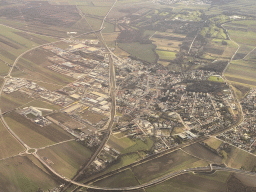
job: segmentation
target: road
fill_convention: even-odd
[[[211,165],[207,167],[203,167],[191,168],[172,173],[170,173],[166,175],[141,185],[126,187],[116,188],[100,187],[83,184],[69,179],[61,175],[60,175],[54,170],[46,163],[35,153],[34,152],[34,156],[41,161],[41,163],[47,167],[49,170],[60,178],[67,182],[74,184],[78,186],[87,188],[91,189],[95,189],[103,191],[129,191],[141,189],[149,187],[163,182],[177,176],[192,172],[192,173],[199,172],[204,172],[221,171],[237,173],[251,176],[256,178],[256,173],[246,171],[227,167],[222,167]]]
[[[113,54],[106,44],[102,35],[102,29],[104,29],[104,23],[108,15],[115,5],[117,1],[118,0],[116,0],[108,12],[105,16],[103,20],[99,31],[100,35],[100,36],[96,34],[96,35],[103,46],[108,52],[109,62],[109,93],[111,100],[111,106],[110,117],[108,122],[108,126],[106,130],[106,134],[103,139],[101,143],[97,149],[94,153],[90,158],[88,162],[83,166],[73,178],[72,180],[75,182],[81,175],[83,175],[88,168],[93,162],[97,157],[103,149],[105,145],[108,141],[112,132],[112,127],[114,122],[114,118],[116,113],[116,87],[115,70],[113,58],[112,54]],[[68,185],[61,191],[65,191],[70,185]],[[84,17],[83,13],[78,9],[81,16]],[[88,25],[92,28],[90,24],[88,22]],[[71,182],[69,182],[74,184],[76,183]]]

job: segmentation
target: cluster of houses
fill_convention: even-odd
[[[241,105],[243,110],[244,119],[242,123],[240,125],[233,129],[225,132],[219,135],[218,138],[220,138],[238,147],[253,153],[256,149],[256,97],[256,89],[252,89],[245,98],[241,101]]]

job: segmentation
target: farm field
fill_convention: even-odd
[[[117,174],[116,174],[112,176],[108,177],[105,179],[98,181],[94,183],[92,184],[96,186],[107,187],[125,187],[138,185],[139,183],[135,177],[133,173],[130,169],[129,169]]]
[[[6,63],[0,60],[0,66],[1,72],[0,70],[0,75],[3,76],[7,75],[10,69],[10,67],[6,64],[4,64]]]
[[[46,191],[55,187],[60,186],[61,182],[50,176],[49,173],[44,172],[31,161],[31,158],[37,161],[34,157],[22,156],[24,157],[16,157],[5,160],[0,162],[0,173],[1,177],[0,182],[0,190],[6,192],[11,192],[15,191],[20,192],[35,191],[41,188],[41,189]]]
[[[61,128],[54,124],[50,124],[50,125],[44,127],[40,127],[40,126],[27,119],[21,115],[15,112],[11,112],[4,116],[6,122],[15,133],[29,146],[33,148],[37,148],[42,147],[49,145],[67,140],[72,139],[72,136],[67,133]]]
[[[29,49],[38,45],[47,43],[55,41],[55,39],[44,36],[28,34],[23,32],[0,25],[0,59],[11,64],[13,63],[17,56]]]
[[[93,124],[97,124],[98,123],[102,120],[106,118],[107,118],[107,117],[101,114],[96,113],[87,109],[86,109],[84,110],[80,113],[80,114],[83,119],[86,119]]]
[[[226,192],[226,184],[229,177],[230,173],[226,172],[218,172],[216,173],[211,175],[195,174],[186,174],[178,176],[162,183],[158,185],[147,188],[147,192],[156,192],[154,191],[161,192],[169,191],[182,192],[188,192],[186,191],[193,192],[199,192],[197,191],[204,192],[215,191],[222,192]]]
[[[249,171],[253,171],[252,170],[256,164],[256,156],[253,156],[253,155],[242,150],[238,148],[234,147],[230,145],[227,150],[222,150],[223,157],[222,162],[223,163],[224,163],[229,167],[240,169],[242,166],[245,170]],[[210,146],[215,146],[215,148],[219,145],[223,144],[224,142],[220,140],[213,138],[203,141],[208,144]]]
[[[2,112],[5,112],[10,111],[29,102],[32,101],[32,97],[31,99],[26,93],[22,93],[22,92],[17,91],[9,94],[2,93],[1,97],[0,98],[0,105]]]
[[[0,152],[0,159],[9,157],[15,155],[16,155],[20,152],[21,152],[25,150],[23,146],[11,135],[3,125],[4,124],[0,123],[0,147],[1,145]]]
[[[145,183],[149,181],[164,175],[171,172],[175,172],[176,171],[185,169],[189,167],[191,168],[193,167],[206,166],[209,164],[204,161],[199,160],[199,159],[187,154],[180,150],[168,154],[160,157],[147,162],[134,167],[132,169],[133,172],[140,183]]]
[[[75,174],[81,165],[84,164],[87,159],[91,156],[92,152],[87,148],[75,141],[71,141],[69,142],[49,147],[38,151],[38,153],[42,158],[46,159],[48,163],[52,166],[54,170],[68,178],[72,178]]]
[[[217,164],[221,164],[222,162],[222,158],[208,149],[202,145],[198,143],[191,145],[183,149],[186,152],[201,159],[203,159],[208,162],[216,163]]]
[[[170,61],[176,58],[175,54],[176,56],[176,54],[177,53],[173,52],[162,50],[157,49],[156,52],[158,54],[159,58],[159,60],[166,60]]]
[[[118,46],[123,50],[130,54],[132,55],[130,56],[137,57],[139,59],[143,60],[147,62],[154,63],[156,61],[157,57],[156,53],[154,52],[155,48],[155,46],[151,44],[142,44],[135,42],[137,43],[119,43]]]
[[[111,147],[115,148],[115,149],[123,154],[127,153],[136,152],[141,150],[141,151],[145,150],[146,151],[150,150],[150,149],[153,145],[153,140],[149,139],[151,138],[146,138],[145,141],[143,141],[139,139],[133,140],[127,137],[119,138],[116,137],[112,135],[110,138],[110,139],[107,144],[108,145]]]
[[[84,127],[84,125],[77,121],[73,119],[69,116],[63,113],[59,112],[60,113],[54,113],[49,116],[56,120],[68,127],[72,129],[77,129],[83,127]]]
[[[226,71],[225,75],[228,80],[240,83],[243,85],[248,86],[256,86],[256,82],[255,77],[256,79],[256,72],[255,74],[256,69],[255,65],[255,61],[249,60],[234,60],[230,65]]]

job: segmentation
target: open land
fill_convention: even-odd
[[[92,152],[87,148],[75,141],[71,141],[69,142],[57,145],[43,149],[38,152],[41,157],[46,158],[50,165],[51,166],[59,173],[65,176],[65,177],[72,178],[80,167],[80,166],[84,164],[87,159],[91,156]]]
[[[41,127],[28,119],[19,114],[15,112],[11,112],[4,117],[7,123],[11,128],[24,142],[28,144],[28,146],[36,148],[41,147],[42,147],[56,143],[67,140],[71,139],[72,137],[61,128],[54,124],[51,124],[47,126],[43,127]]]

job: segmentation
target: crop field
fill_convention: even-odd
[[[93,15],[102,17],[106,15],[110,8],[111,7],[99,6],[80,6],[78,7],[82,10],[84,14],[89,15]]]
[[[137,42],[133,43],[119,43],[118,46],[122,49],[128,53],[132,55],[132,56],[137,58],[148,62],[153,63],[156,61],[157,57],[156,53],[154,52],[155,48],[155,46],[151,44],[141,44]]]
[[[141,159],[141,157],[136,153],[132,153],[134,154],[129,154],[121,156],[121,158],[119,162],[113,165],[106,169],[103,173],[106,173],[114,170],[119,168],[130,164],[136,161]]]
[[[250,171],[256,166],[256,156],[255,156],[240,149],[232,146],[231,147],[230,145],[229,150],[222,150],[224,157],[222,160],[222,162],[226,164],[229,167],[240,169],[242,166],[245,170]],[[218,148],[216,147],[219,146],[223,143],[223,141],[213,138],[209,139],[211,140],[205,140],[206,143],[210,146],[214,148]]]
[[[158,55],[160,60],[172,60],[176,58],[176,52],[173,52],[162,50],[157,49],[156,52]]]
[[[16,157],[5,160],[0,162],[0,173],[1,177],[0,182],[0,190],[6,192],[11,192],[15,191],[19,192],[24,191],[36,191],[40,188],[46,191],[55,187],[59,186],[61,183],[61,181],[56,180],[47,173],[43,171],[32,162],[27,156],[22,156],[24,157]],[[30,157],[33,158],[35,157]]]
[[[223,81],[222,77],[214,76],[210,76],[208,79],[208,81],[212,81],[222,83],[224,83],[224,79]]]
[[[8,157],[15,155],[16,155],[20,152],[25,150],[21,144],[9,133],[3,125],[4,124],[0,123],[0,155],[0,159]]]
[[[60,113],[55,113],[49,116],[56,120],[68,127],[72,129],[77,129],[83,127],[84,127],[84,125],[77,121],[73,119],[69,116],[63,113],[59,112]]]
[[[3,76],[7,75],[10,69],[10,67],[6,64],[4,64],[6,63],[0,60],[0,66],[1,72],[0,70],[0,75]]]
[[[87,108],[86,110],[85,110],[82,112],[80,114],[83,119],[86,119],[93,124],[96,124],[105,118],[107,117],[101,114],[96,113],[88,110]]]
[[[92,152],[87,148],[75,141],[71,141],[69,142],[49,147],[38,151],[38,153],[41,157],[49,159],[49,163],[53,168],[55,170],[66,177],[71,178],[73,177],[81,165],[84,164],[87,159],[91,156]]]
[[[138,185],[139,183],[136,179],[132,171],[129,169],[114,175],[106,178],[102,180],[98,181],[94,183],[92,184],[96,186],[107,187],[125,187]]]
[[[208,144],[208,146],[209,146],[214,149],[217,150],[218,148],[222,143],[223,142],[214,138],[210,138],[204,141],[204,142]]]
[[[133,166],[132,170],[138,180],[142,183],[144,183],[164,175],[170,172],[172,172],[185,169],[189,167],[207,166],[207,163],[185,153],[180,150],[163,156],[152,160],[134,167]],[[198,164],[199,161],[201,165]]]
[[[48,43],[54,41],[55,41],[55,39],[46,37],[44,36],[27,34],[23,32],[16,30],[0,25],[0,58],[1,60],[10,63],[11,65],[16,58],[16,57],[25,51],[40,44]]]
[[[256,86],[256,73],[255,61],[236,60],[234,60],[230,65],[226,71],[225,76],[226,76],[228,80],[236,82],[241,83],[246,86]]]
[[[6,112],[12,110],[29,102],[32,101],[32,97],[31,99],[27,94],[18,91],[8,94],[3,93],[0,98],[0,106],[2,110],[2,112]]]
[[[226,192],[227,190],[226,183],[229,177],[230,173],[228,172],[218,172],[216,173],[211,175],[195,174],[186,174],[178,176],[162,183],[158,185],[147,188],[147,192],[156,192],[154,191],[161,192],[171,191],[180,192],[188,192],[186,191],[193,192],[199,192],[197,191],[204,192],[215,191],[222,192]]]
[[[108,145],[114,148],[123,154],[127,153],[136,152],[141,150],[142,151],[148,151],[152,147],[154,142],[149,138],[146,138],[145,141],[143,141],[139,139],[133,140],[127,137],[119,138],[116,137],[112,135],[110,138],[109,142],[108,140]]]
[[[40,126],[27,119],[21,115],[15,112],[11,112],[4,116],[6,122],[15,133],[29,146],[33,148],[37,148],[42,147],[56,143],[67,140],[71,139],[72,137],[61,128],[54,124],[50,124],[50,125],[44,127],[40,127]]]
[[[222,162],[222,158],[208,149],[202,145],[198,143],[191,145],[183,149],[185,151],[192,155],[193,155],[200,158],[200,159],[204,159],[205,161],[212,162],[217,164],[221,164]]]

